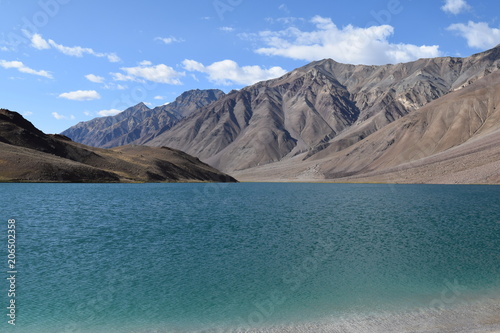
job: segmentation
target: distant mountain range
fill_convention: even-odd
[[[184,93],[180,96],[172,103],[151,109],[141,102],[135,106],[131,107],[115,116],[103,117],[80,123],[61,133],[63,135],[70,137],[74,141],[95,147],[108,148],[124,145],[134,142],[139,144],[153,139],[158,135],[169,129],[182,119],[223,96],[225,92],[215,90],[193,90]]]
[[[498,171],[488,172],[499,160],[494,143],[500,130],[498,111],[500,45],[491,50],[465,58],[447,57],[420,60],[396,65],[372,66],[340,64],[330,59],[314,62],[276,79],[262,82],[225,95],[221,92],[208,98],[200,98],[209,92],[199,91],[190,98],[190,112],[176,112],[174,104],[168,111],[157,110],[152,120],[170,113],[180,116],[159,126],[147,125],[151,117],[142,104],[110,119],[102,118],[79,124],[63,133],[77,141],[85,139],[88,143],[106,134],[108,138],[105,144],[121,144],[131,142],[154,146],[169,146],[196,156],[213,166],[243,179],[256,180],[292,180],[357,179],[403,182],[500,182]],[[97,128],[95,122],[131,122],[141,112],[144,116],[141,125],[145,132],[120,130],[108,125],[104,131]],[[474,178],[459,166],[460,155],[464,161],[472,153],[493,156],[469,163],[468,170],[477,170]],[[447,174],[440,178],[429,163],[448,167]],[[418,166],[421,173],[412,174],[405,171]],[[445,178],[460,171],[454,180]],[[447,165],[446,158],[456,161]]]
[[[19,114],[5,109],[0,109],[0,181],[6,182],[176,182],[201,181],[224,182],[235,182],[234,178],[220,172],[195,158],[175,149],[128,145],[113,149],[104,149],[91,147],[73,142],[67,137],[60,135],[47,135],[36,128]]]

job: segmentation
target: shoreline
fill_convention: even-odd
[[[349,184],[372,185],[454,185],[461,186],[466,185],[498,186],[500,183],[450,183],[428,182],[395,182],[373,181],[352,181],[340,179],[259,179],[239,179],[235,182],[227,182],[192,180],[186,181],[173,181],[151,182],[140,181],[120,182],[91,182],[83,181],[79,182],[59,181],[42,181],[20,180],[0,180],[0,184],[211,184],[224,183],[228,184],[247,183],[268,183],[291,184]]]
[[[500,298],[496,297],[468,302],[459,302],[458,304],[439,309],[427,308],[421,308],[409,310],[403,310],[399,312],[383,311],[371,313],[351,313],[315,321],[298,323],[289,325],[285,324],[258,327],[219,327],[192,331],[197,333],[208,332],[243,333],[307,333],[311,332],[320,333],[500,333]],[[171,332],[159,330],[158,332]]]
[[[425,182],[393,182],[371,181],[352,181],[340,180],[338,181],[334,179],[314,180],[315,179],[305,180],[298,180],[294,179],[284,180],[276,179],[274,180],[239,180],[238,183],[280,183],[287,184],[285,183],[294,184],[349,184],[372,185],[439,185],[451,185],[464,186],[470,185],[472,186],[476,185],[487,186],[496,186],[500,185],[500,183],[447,183]]]
[[[447,333],[500,333],[500,298],[452,306],[445,309],[426,309],[404,310],[398,312],[382,311],[374,313],[352,313],[314,321],[289,324],[279,324],[263,325],[259,327],[252,327],[213,325],[202,327],[167,327],[159,323],[152,324],[144,323],[124,326],[107,323],[101,326],[88,326],[75,322],[64,326],[78,328],[79,333],[147,333],[151,332],[160,333],[312,333]],[[54,332],[58,327],[37,327],[39,333],[45,333]],[[23,333],[33,332],[33,327],[23,327],[19,324],[18,332]]]

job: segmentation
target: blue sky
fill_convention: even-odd
[[[351,0],[296,1],[272,0],[186,0],[182,1],[74,0],[0,0],[0,107],[18,111],[44,132],[58,133],[79,122],[106,115],[112,115],[142,101],[151,107],[171,102],[185,90],[215,88],[228,92],[259,81],[276,77],[315,60],[331,58],[339,62],[358,64],[380,64],[406,62],[425,57],[446,56],[467,56],[500,45],[500,2],[496,0]]]

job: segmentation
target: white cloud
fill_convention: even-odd
[[[225,60],[214,63],[208,66],[206,66],[199,62],[187,59],[183,61],[184,68],[188,71],[195,71],[207,74],[210,81],[221,85],[227,85],[236,84],[249,85],[260,81],[272,79],[286,74],[286,70],[280,67],[273,67],[268,69],[264,69],[259,66],[240,66],[235,62],[231,60]]]
[[[294,24],[297,22],[302,22],[300,23],[307,21],[303,18],[299,17],[283,17],[275,18],[269,17],[265,19],[268,22],[272,24],[278,23],[289,26]]]
[[[25,117],[33,115],[33,112],[29,111],[25,112],[24,111],[23,116],[25,116]]]
[[[70,47],[64,46],[60,44],[55,43],[52,39],[48,41],[49,44],[60,52],[66,55],[70,56],[79,57],[83,57],[84,54],[94,54],[93,50],[89,48],[85,48],[78,46]]]
[[[162,100],[166,97],[162,96],[155,96],[154,99],[157,100]]]
[[[294,59],[311,61],[330,58],[343,63],[378,65],[390,63],[408,62],[416,59],[440,56],[439,46],[420,46],[409,44],[392,44],[387,39],[394,34],[394,28],[389,25],[373,26],[366,28],[361,28],[349,25],[339,29],[330,18],[324,18],[316,15],[311,21],[315,26],[315,30],[308,32],[292,27],[279,31],[261,31],[256,37],[268,45],[256,50],[258,54],[281,56]]]
[[[61,115],[56,112],[52,112],[52,116],[56,119],[61,120],[61,119],[65,119],[65,116]]]
[[[7,47],[3,46],[1,46],[0,49],[0,51],[6,51],[6,52],[11,50]]]
[[[441,8],[443,11],[457,15],[463,11],[468,10],[470,7],[465,0],[445,0],[445,4]]]
[[[105,79],[104,78],[104,77],[99,76],[92,74],[87,74],[89,75],[85,75],[85,78],[90,81],[96,83],[103,83]]]
[[[118,114],[122,112],[121,110],[114,109],[111,109],[107,110],[102,110],[96,113],[100,116],[113,116]]]
[[[60,94],[59,97],[71,100],[82,101],[87,101],[94,100],[102,98],[101,97],[97,91],[93,90],[79,90],[77,91],[76,91],[65,93]]]
[[[149,62],[141,62],[144,64],[136,67],[128,67],[120,68],[127,74],[117,73],[111,73],[116,81],[132,81],[143,82],[145,79],[153,82],[169,84],[176,85],[181,85],[180,77],[186,76],[184,72],[178,72],[171,67],[163,64],[153,65]]]
[[[66,116],[60,114],[56,112],[52,112],[52,115],[55,119],[60,120],[74,120],[75,118],[75,116],[74,115]]]
[[[147,60],[143,60],[145,61],[141,61],[139,64],[139,65],[144,66],[148,66],[152,65],[152,62]]]
[[[180,38],[176,38],[176,37],[171,36],[169,37],[156,37],[155,40],[158,40],[168,45],[168,44],[184,42],[184,40]]]
[[[114,83],[115,82],[108,82],[110,83],[106,83],[103,87],[104,89],[113,90],[124,90],[128,89],[128,86]],[[117,73],[111,73],[114,74],[119,74]],[[113,76],[114,78],[114,75]]]
[[[281,4],[278,8],[279,10],[284,12],[286,13],[290,13],[290,12],[286,4]]]
[[[34,34],[31,39],[32,45],[35,48],[41,50],[50,49],[51,47],[48,42],[41,37],[42,36],[38,34]]]
[[[455,31],[462,37],[466,39],[469,47],[481,49],[488,49],[494,47],[500,43],[500,29],[496,28],[491,28],[488,23],[484,22],[480,22],[476,23],[470,20],[467,25],[461,23],[457,24],[452,24],[446,29],[450,31]]]
[[[206,72],[206,67],[201,63],[194,60],[190,60],[186,59],[183,61],[183,65],[185,69],[189,71],[193,71]]]
[[[220,30],[224,32],[233,32],[235,29],[232,27],[226,26],[222,26],[224,27],[219,27],[219,31]]]
[[[115,81],[131,81],[142,82],[145,80],[142,80],[130,75],[125,75],[122,73],[110,73]]]
[[[0,66],[6,69],[10,69],[12,68],[16,69],[20,72],[35,75],[44,77],[49,78],[53,78],[51,74],[47,71],[43,70],[35,70],[28,67],[21,62],[19,61],[12,61],[0,60]]]
[[[114,53],[109,53],[111,54],[105,54],[105,58],[106,56],[108,60],[109,61],[113,63],[116,63],[121,61],[121,58],[119,56]]]
[[[44,50],[53,48],[66,55],[71,56],[78,57],[82,57],[87,54],[98,57],[103,57],[107,58],[111,62],[118,62],[122,60],[114,53],[102,53],[96,52],[90,48],[86,48],[79,46],[68,47],[57,43],[51,39],[46,40],[39,34],[34,34],[30,37],[31,39],[31,46],[35,48],[40,50]]]

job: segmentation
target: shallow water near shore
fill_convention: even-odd
[[[426,323],[428,332],[433,332],[433,326],[442,327],[445,321],[474,325],[468,331],[485,328],[498,329],[499,281],[500,186],[482,186],[338,184],[278,184],[243,183],[239,184],[0,184],[2,234],[7,235],[7,219],[16,219],[17,259],[16,327],[7,324],[7,315],[1,313],[0,331],[27,332],[294,332],[379,332],[402,331],[402,326],[419,327]],[[6,237],[2,237],[1,253],[7,265]],[[0,299],[7,307],[8,301],[5,282]],[[8,277],[5,268],[0,273]]]

